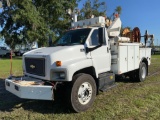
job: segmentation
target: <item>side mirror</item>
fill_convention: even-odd
[[[101,45],[104,43],[105,39],[105,29],[106,28],[102,27],[98,29],[98,34],[100,46]]]

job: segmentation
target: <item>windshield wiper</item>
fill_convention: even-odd
[[[64,44],[57,44],[52,46],[64,46],[77,45],[84,45],[80,43],[64,43],[66,44],[62,43]]]
[[[69,45],[84,45],[81,43],[72,43]]]
[[[52,46],[64,46],[69,45],[67,43],[63,44],[65,43],[61,44],[57,44]]]

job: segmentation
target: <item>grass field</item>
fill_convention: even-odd
[[[47,119],[58,120],[76,120],[74,119],[83,120],[122,120],[120,119],[129,120],[160,120],[160,55],[152,55],[152,63],[149,69],[149,75],[145,81],[140,83],[133,83],[128,80],[130,79],[120,80],[116,81],[117,87],[114,88],[106,92],[103,92],[97,95],[96,99],[92,107],[88,111],[80,113],[73,113],[66,107],[67,105],[62,101],[66,99],[64,97],[63,100],[55,101],[56,102],[49,101],[27,100],[21,99],[11,94],[5,90],[4,82],[4,78],[8,75],[10,67],[9,68],[10,61],[6,59],[0,59],[0,79],[1,77],[0,84],[0,119],[8,119],[6,120],[15,119],[24,120],[31,119],[35,119],[39,120],[44,119],[49,120]],[[22,63],[21,59],[13,59],[13,67],[15,74],[19,75],[22,74],[22,66],[21,68]]]
[[[6,58],[0,58],[0,78],[5,78],[9,76],[10,74],[10,70],[11,66],[10,68],[11,64],[11,60]],[[15,75],[22,75],[23,71],[22,73],[22,58],[20,57],[15,57],[17,58],[13,58],[12,63],[12,74]]]

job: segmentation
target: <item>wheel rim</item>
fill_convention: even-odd
[[[92,96],[92,92],[93,92],[91,84],[87,82],[85,82],[81,84],[78,91],[78,99],[81,104],[85,105],[86,104],[91,100]]]
[[[146,69],[143,65],[142,70],[142,78],[144,79],[146,76]]]

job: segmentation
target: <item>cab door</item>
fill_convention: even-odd
[[[94,66],[98,74],[101,73],[106,72],[111,70],[111,58],[110,49],[108,45],[108,36],[106,31],[105,35],[105,37],[106,35],[105,40],[102,46],[90,52],[91,54],[91,58]],[[89,46],[87,47],[92,48],[93,48],[99,45],[98,36],[98,29],[94,29],[92,32],[91,36],[90,34],[89,42]]]

